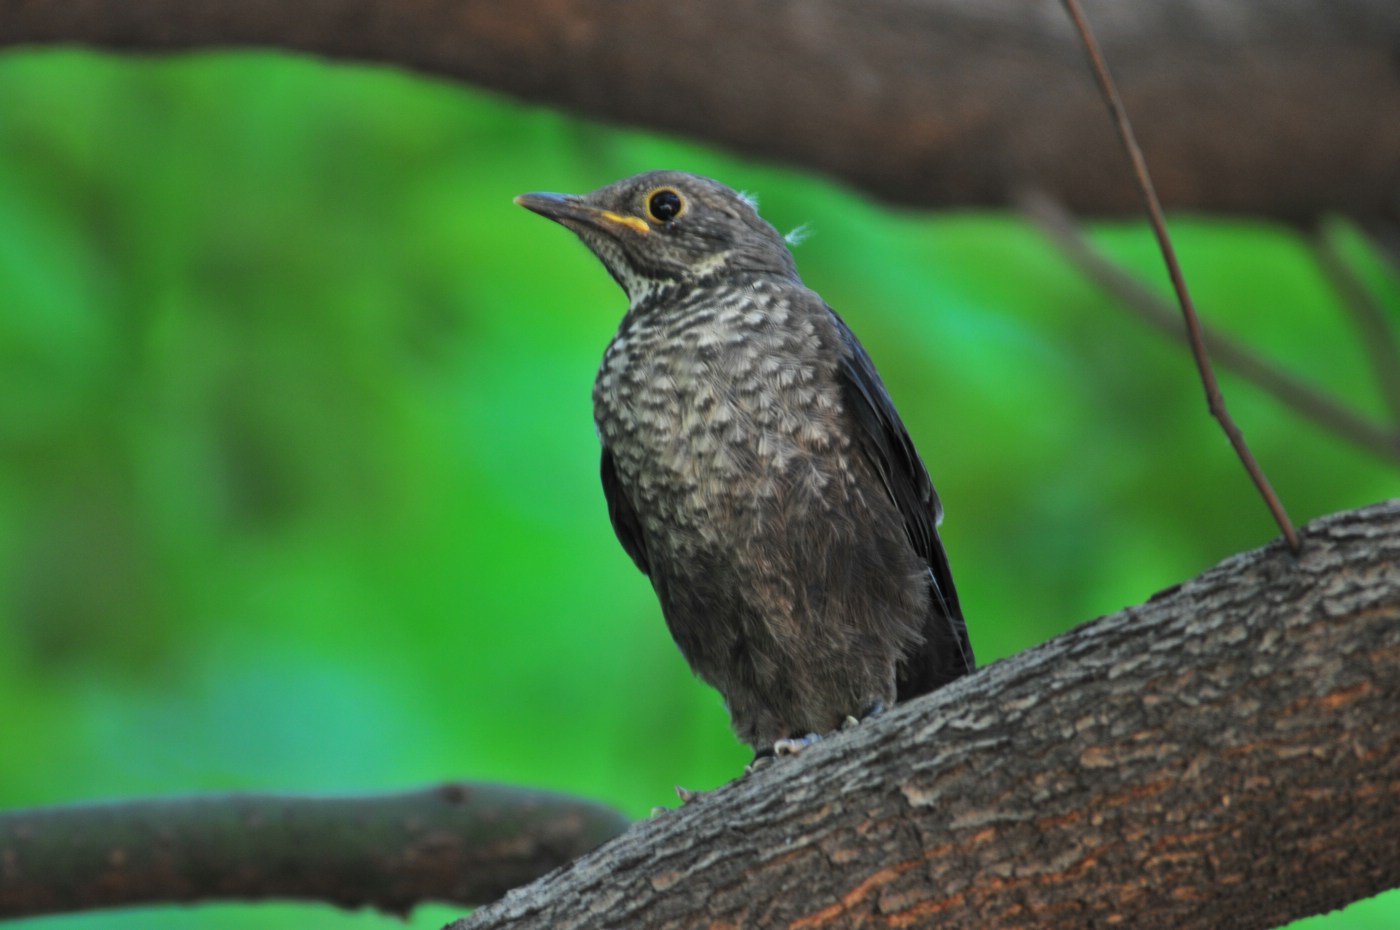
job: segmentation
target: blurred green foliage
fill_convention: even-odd
[[[261,55],[118,61],[69,51],[0,55],[0,791],[0,807],[230,789],[378,791],[461,777],[547,787],[606,800],[638,816],[671,799],[674,783],[705,789],[735,777],[746,760],[716,694],[693,680],[667,636],[649,587],[613,540],[597,483],[590,381],[625,301],[599,265],[566,233],[510,203],[523,190],[585,191],[635,171],[667,166],[707,173],[762,196],[765,213],[783,230],[807,223],[812,233],[796,254],[807,280],[850,320],[878,362],[946,501],[946,535],[980,659],[989,662],[1146,597],[1276,533],[1209,415],[1188,356],[1117,309],[1018,220],[998,215],[923,215],[875,205],[827,182],[703,149],[591,124],[406,74]],[[1303,238],[1281,227],[1180,219],[1178,245],[1202,309],[1213,322],[1370,413],[1380,411],[1360,343]],[[1393,496],[1396,473],[1225,375],[1232,408],[1297,521]],[[219,906],[49,920],[42,927],[391,927],[395,920],[322,908]],[[1151,236],[1137,224],[1096,227],[1097,244],[1165,291]],[[1313,930],[1396,925],[1400,906],[1392,895],[1314,923]],[[1393,315],[1400,312],[1400,284],[1343,228],[1344,245]],[[437,927],[455,912],[425,907],[410,926]]]

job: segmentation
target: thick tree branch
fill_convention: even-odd
[[[1400,506],[1399,500],[1318,521],[1305,529],[1306,549],[1296,561],[1279,544],[1240,556],[1148,602],[988,668],[651,822],[454,926],[461,930],[496,927],[895,926],[997,927],[1120,923],[1142,928],[1270,927],[1400,885],[1400,595]],[[455,785],[388,799],[319,799],[246,796],[49,809],[0,815],[0,917],[159,901],[301,897],[402,911],[421,900],[481,901],[579,853],[622,828],[619,816],[576,801],[488,786]]]
[[[0,919],[135,904],[298,898],[403,913],[429,899],[469,905],[487,901],[572,859],[623,831],[628,819],[603,806],[559,795],[492,785],[455,783],[424,790],[383,796],[322,798],[300,796],[230,795],[69,806],[0,813]]]
[[[306,0],[300,4],[219,0],[0,0],[0,45],[73,43],[121,51],[182,51],[226,47],[268,47],[391,64],[445,76],[594,116],[691,136],[826,172],[899,204],[941,207],[1003,205],[1022,186],[1044,189],[1078,213],[1137,214],[1139,201],[1068,22],[1057,3],[943,0],[710,0],[702,4],[654,0],[518,0],[510,4],[486,0]],[[1385,211],[1400,190],[1400,5],[1390,0],[1286,0],[1254,5],[1217,0],[1089,0],[1085,4],[1115,71],[1167,208],[1246,213],[1305,220],[1332,210],[1368,217]]]
[[[975,674],[627,833],[588,856],[454,925],[459,930],[498,928],[943,926],[947,927],[1130,926],[1141,929],[1268,928],[1400,886],[1400,500],[1318,521],[1305,529],[1305,552],[1295,560],[1280,543],[1234,558],[1145,604],[1086,626]]]

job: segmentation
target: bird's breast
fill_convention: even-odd
[[[848,441],[839,427],[841,403],[835,375],[836,363],[821,317],[761,291],[704,294],[681,306],[659,308],[623,327],[605,353],[594,391],[595,413],[602,440],[611,451],[620,477],[639,510],[669,527],[700,522],[719,509],[732,514],[771,507],[773,500],[820,499],[833,493],[832,481],[841,474]]]

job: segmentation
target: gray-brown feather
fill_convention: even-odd
[[[929,605],[928,565],[915,555],[894,502],[854,439],[855,431],[837,376],[846,349],[838,323],[817,296],[796,284],[759,278],[688,289],[628,317],[605,356],[594,393],[596,418],[619,484],[638,523],[650,570],[671,633],[695,671],[725,696],[739,737],[759,749],[783,738],[834,730],[846,716],[895,702],[897,667],[922,638]]]
[[[866,352],[844,324],[800,279],[785,242],[745,198],[710,180],[676,172],[654,172],[621,181],[583,197],[525,194],[520,203],[573,229],[629,295],[631,306],[605,355],[594,389],[595,416],[603,446],[601,472],[611,520],[623,547],[655,586],[669,630],[694,670],[725,696],[737,734],[760,752],[779,740],[835,730],[846,718],[928,691],[972,669],[973,655],[937,527],[942,512],[926,471]],[[662,191],[661,214],[652,208]]]

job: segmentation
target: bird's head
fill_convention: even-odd
[[[768,274],[794,280],[798,274],[784,238],[758,215],[749,199],[712,180],[683,172],[655,171],[627,178],[583,196],[533,192],[516,197],[515,202],[574,231],[602,262],[626,292],[634,308],[650,296],[677,285],[737,274]]]

